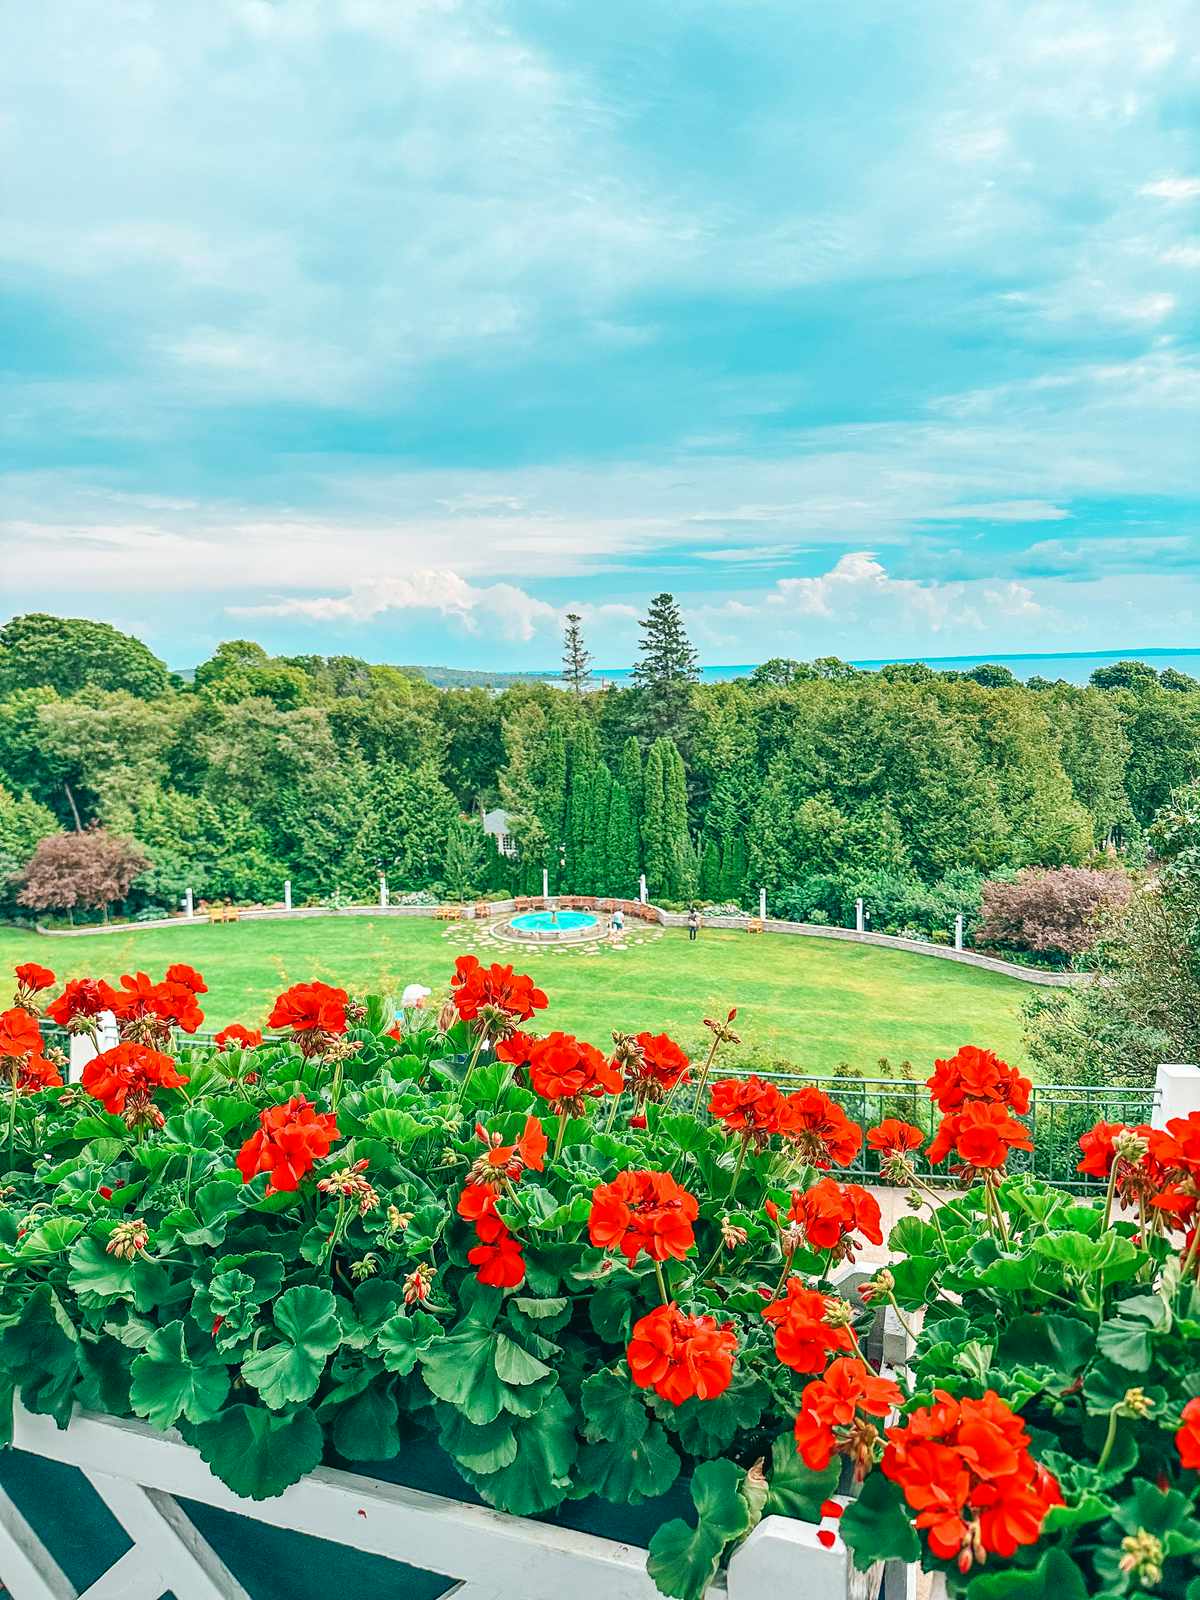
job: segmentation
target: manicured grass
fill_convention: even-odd
[[[844,1062],[870,1076],[883,1055],[896,1065],[907,1058],[919,1070],[967,1042],[990,1046],[1014,1064],[1026,1065],[1018,1011],[1031,990],[1016,981],[954,963],[844,942],[707,930],[690,946],[683,930],[630,930],[628,948],[589,954],[480,942],[471,924],[447,928],[426,919],[334,918],[210,925],[55,939],[0,928],[0,963],[37,959],[64,978],[83,975],[114,976],[141,968],[157,978],[171,961],[185,960],[203,971],[211,991],[202,999],[207,1024],[261,1023],[276,992],[290,983],[316,977],[357,991],[397,995],[407,982],[421,982],[444,994],[455,955],[471,948],[484,960],[513,961],[546,989],[552,1004],[537,1020],[607,1045],[611,1031],[666,1030],[690,1048],[707,1038],[701,1020],[738,1007],[737,1029],[748,1045],[811,1071],[833,1074]]]

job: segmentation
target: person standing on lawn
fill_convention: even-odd
[[[693,904],[689,912],[687,922],[689,942],[693,942],[697,939],[701,920],[698,908]]]

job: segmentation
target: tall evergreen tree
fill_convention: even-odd
[[[647,618],[640,623],[643,635],[640,647],[640,655],[633,672],[634,685],[638,692],[642,726],[649,737],[679,737],[685,735],[692,696],[692,685],[698,681],[697,656],[688,639],[677,603],[672,595],[665,593],[654,597]]]
[[[667,888],[669,856],[665,828],[665,772],[664,757],[665,741],[658,740],[651,746],[646,759],[643,783],[642,833],[644,870],[650,896],[663,895]]]
[[[625,784],[617,778],[612,784],[609,809],[607,837],[607,880],[604,892],[622,898],[636,897],[640,868],[640,852],[636,824],[628,791]]]
[[[613,783],[609,769],[604,762],[599,762],[593,770],[588,800],[587,831],[585,854],[585,892],[591,894],[606,894],[612,892],[609,888],[608,833]]]
[[[566,863],[565,886],[570,892],[588,893],[586,885],[592,874],[590,829],[594,802],[593,791],[600,762],[598,744],[591,720],[581,719],[572,730],[567,749],[567,795],[566,818],[561,842],[566,846]]]
[[[636,737],[630,736],[625,742],[621,751],[617,779],[624,787],[628,796],[633,825],[633,848],[639,864],[636,870],[640,871],[641,854],[641,829],[643,810],[643,766],[641,749]]]
[[[701,897],[709,902],[719,899],[721,892],[721,854],[719,845],[716,839],[710,835],[705,841],[701,858],[699,888]]]
[[[573,612],[566,614],[564,633],[563,677],[569,688],[578,696],[582,696],[591,674],[592,655],[586,649],[582,626],[582,619],[579,614]]]
[[[744,835],[738,834],[727,837],[723,842],[720,888],[720,899],[725,902],[743,904],[747,869],[747,853]]]
[[[667,864],[667,891],[673,899],[688,899],[696,892],[696,860],[688,823],[686,775],[682,758],[673,741],[664,742],[664,829]]]

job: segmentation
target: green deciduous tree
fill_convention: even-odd
[[[86,687],[125,692],[148,699],[166,693],[171,681],[166,667],[142,642],[104,623],[34,613],[16,617],[0,628],[0,696],[25,688],[51,687],[61,695],[71,695]]]

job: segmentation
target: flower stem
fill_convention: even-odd
[[[1114,1157],[1108,1181],[1103,1222],[1102,1226],[1104,1230],[1108,1229],[1111,1223],[1115,1196],[1117,1177],[1117,1159]]]
[[[466,1090],[479,1059],[486,1040],[486,1030],[482,1030],[477,1036],[474,1048],[456,1098],[455,1105],[456,1113],[461,1110]]]
[[[728,1195],[729,1202],[734,1198],[745,1160],[749,1144],[749,1132],[743,1136]]]
[[[1101,1471],[1106,1465],[1115,1444],[1117,1432],[1118,1418],[1120,1403],[1110,1410],[1108,1427],[1103,1447],[1097,1462],[1096,1470]]]
[[[10,1083],[10,1098],[7,1137],[7,1149],[11,1159],[14,1149],[17,1112],[18,1088],[18,1062],[11,1062],[12,1073]]]
[[[560,1110],[559,1115],[557,1133],[552,1158],[553,1162],[557,1162],[563,1146],[567,1122],[567,1114],[566,1110]]]
[[[655,1260],[654,1265],[657,1282],[661,1298],[662,1304],[666,1305],[670,1303],[665,1282],[662,1264],[659,1260]]]

